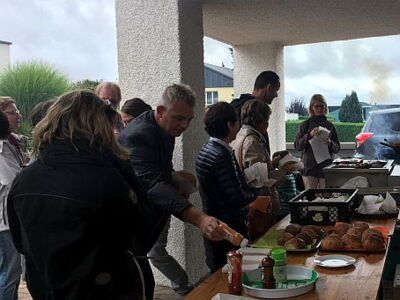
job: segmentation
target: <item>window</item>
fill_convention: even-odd
[[[210,92],[206,92],[206,105],[210,105],[214,104],[218,102],[218,92],[216,91],[208,91]]]

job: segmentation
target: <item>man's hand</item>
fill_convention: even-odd
[[[297,162],[289,162],[285,164],[280,168],[283,170],[287,172],[293,172],[295,169],[296,164],[297,166]]]
[[[220,241],[224,238],[224,234],[219,230],[218,229],[219,222],[216,218],[206,215],[202,218],[202,220],[199,226],[199,227],[202,232],[203,236],[212,241]]]
[[[195,206],[191,205],[186,208],[182,213],[182,217],[185,222],[188,222],[196,226],[201,230],[204,237],[210,240],[215,241],[219,241],[223,240],[224,236],[217,230],[219,222],[216,218],[212,217],[197,209]]]
[[[281,150],[283,151],[278,151],[273,154],[272,157],[272,161],[271,161],[273,168],[277,168],[280,160],[284,157],[290,153],[286,150]]]

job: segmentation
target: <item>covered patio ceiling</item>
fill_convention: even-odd
[[[292,45],[372,37],[400,34],[400,0],[395,0],[203,0],[203,7],[204,35],[232,45],[240,45],[267,42],[274,42],[284,45]]]

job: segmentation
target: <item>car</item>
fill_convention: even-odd
[[[355,137],[355,157],[365,159],[391,159],[400,160],[400,108],[392,108],[390,109],[379,110],[371,112],[371,113],[360,134]]]

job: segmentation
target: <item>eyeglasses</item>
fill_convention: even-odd
[[[122,119],[122,121],[125,127],[135,118],[133,117],[129,117],[131,118]]]
[[[322,105],[313,105],[314,108],[323,108],[326,106]]]
[[[108,99],[102,99],[106,105],[111,106],[112,106],[112,101]]]

